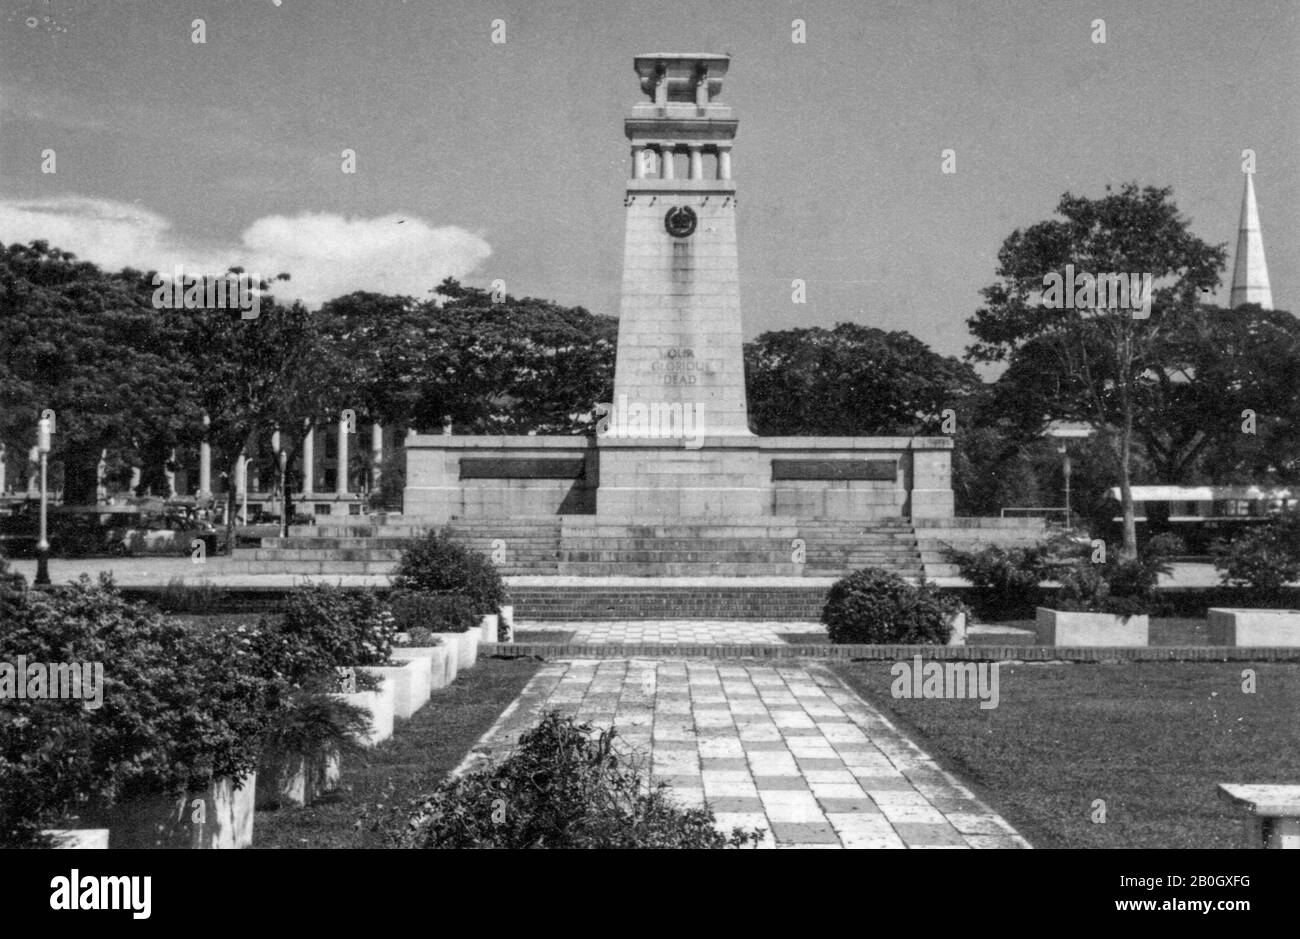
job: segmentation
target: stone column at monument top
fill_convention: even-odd
[[[634,154],[648,149],[660,153],[656,174],[653,166],[634,165],[626,189],[625,247],[613,407],[692,408],[697,427],[709,436],[750,436],[745,392],[735,224],[736,190],[731,175],[731,149],[738,125],[729,106],[716,101],[730,61],[726,55],[666,53],[636,56],[634,66],[647,99],[633,106],[624,123]],[[673,173],[673,153],[686,153],[689,172]]]

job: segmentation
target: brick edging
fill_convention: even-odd
[[[1113,647],[865,645],[807,645],[687,643],[507,643],[480,645],[481,654],[505,657],[574,658],[700,657],[705,658],[820,659],[898,661],[919,655],[928,660],[1048,662],[1163,662],[1167,661],[1280,662],[1300,661],[1300,647]]]

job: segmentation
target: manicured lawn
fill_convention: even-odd
[[[855,662],[832,665],[845,680],[899,723],[929,753],[971,786],[1037,847],[1210,848],[1242,847],[1243,818],[1217,796],[1217,783],[1300,783],[1300,664],[1201,663],[1135,663],[1116,665],[1000,665],[998,707],[981,710],[977,700],[893,699],[889,662]],[[1256,672],[1256,693],[1243,693],[1243,670]],[[1095,800],[1105,801],[1106,822],[1093,822]]]
[[[374,822],[389,819],[391,811],[432,790],[453,769],[518,694],[541,664],[529,659],[510,660],[480,657],[473,668],[460,672],[450,687],[434,691],[431,701],[408,721],[400,722],[393,737],[365,755],[365,766],[355,758],[343,761],[342,794],[336,801],[316,803],[306,808],[258,811],[254,822],[254,846],[270,848],[356,848],[385,846],[382,833],[372,830]]]

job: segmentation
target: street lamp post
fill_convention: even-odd
[[[287,538],[289,525],[288,514],[289,503],[286,486],[287,480],[287,451],[281,448],[278,452],[278,460],[280,491],[281,515],[280,534],[281,538]]]
[[[248,524],[248,478],[249,468],[253,461],[245,459],[243,466],[242,491],[242,512],[241,527],[246,527]]]
[[[1071,463],[1066,443],[1062,441],[1059,446],[1059,451],[1064,459],[1062,464],[1064,487],[1065,515],[1065,523],[1067,528],[1071,528]]]
[[[46,417],[38,421],[38,438],[37,447],[39,455],[40,477],[40,494],[39,539],[37,545],[37,571],[34,584],[41,585],[49,585],[48,557],[49,549],[47,522],[47,505],[48,501],[47,478],[48,455],[50,450],[50,422]]]

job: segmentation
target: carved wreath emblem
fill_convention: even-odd
[[[691,208],[686,206],[678,206],[669,209],[665,216],[665,227],[668,233],[674,237],[683,238],[689,236],[695,231],[697,223],[697,216]]]

